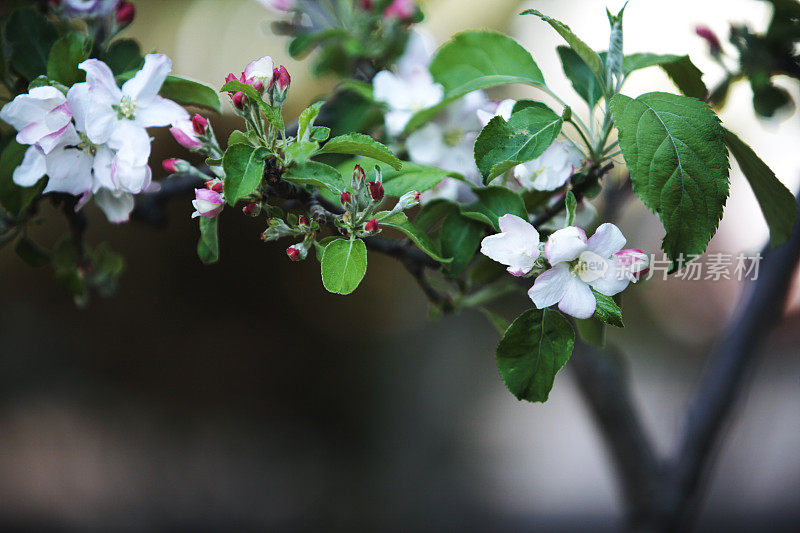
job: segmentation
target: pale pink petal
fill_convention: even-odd
[[[559,302],[564,296],[571,281],[575,279],[569,270],[569,266],[561,262],[540,275],[535,279],[534,284],[528,292],[528,295],[538,309],[543,309],[551,306]]]
[[[572,226],[554,232],[548,239],[545,246],[545,256],[552,266],[565,261],[571,261],[579,257],[582,252],[587,249],[587,239],[584,231],[580,228]]]
[[[90,59],[80,63],[79,68],[86,72],[86,82],[91,90],[97,104],[118,104],[121,100],[122,92],[117,85],[112,71],[106,64],[99,60],[95,59]]]
[[[535,243],[534,246],[538,246],[539,240],[539,233],[532,224],[518,216],[511,214],[506,214],[498,219],[499,226],[502,232],[512,234],[518,239],[526,243]]]
[[[605,258],[609,258],[615,253],[621,250],[626,242],[625,237],[616,225],[609,223],[604,223],[598,227],[593,236],[587,241],[588,249]]]
[[[44,192],[61,192],[79,196],[92,188],[92,170],[93,158],[92,153],[75,148],[61,148],[53,151],[47,157],[47,164],[48,184]]]
[[[135,205],[134,195],[120,191],[112,191],[108,189],[100,189],[94,196],[95,201],[111,223],[120,224],[128,221]]]
[[[45,175],[47,170],[45,157],[40,148],[31,145],[25,153],[22,163],[13,171],[13,179],[14,183],[22,187],[30,187],[34,185]]]
[[[149,158],[151,148],[149,135],[145,129],[128,120],[123,120],[118,122],[117,126],[108,142],[109,147],[120,152],[118,155],[132,166],[141,166],[146,164]]]
[[[588,285],[575,277],[570,276],[571,280],[567,283],[565,292],[557,307],[563,312],[576,318],[585,319],[592,317],[596,309],[596,299]]]
[[[170,100],[157,96],[145,105],[137,106],[135,120],[136,124],[144,128],[155,127],[169,126],[185,120],[190,120],[190,115],[182,106]]]
[[[144,64],[141,70],[131,79],[126,82],[122,88],[122,93],[133,98],[137,106],[145,104],[157,96],[163,84],[172,68],[172,63],[168,56],[161,54],[148,54],[145,58]]]

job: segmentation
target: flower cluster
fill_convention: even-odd
[[[82,207],[92,196],[111,222],[118,223],[127,221],[134,206],[134,195],[150,189],[152,174],[148,163],[151,146],[147,128],[174,125],[188,119],[189,115],[181,106],[157,94],[171,69],[171,60],[164,55],[152,54],[146,56],[143,68],[119,88],[108,65],[96,59],[88,59],[78,66],[86,72],[86,82],[74,84],[65,94],[56,87],[48,86],[35,87],[26,94],[19,95],[0,110],[0,118],[18,130],[17,142],[30,146],[21,165],[14,171],[13,178],[16,184],[26,187],[34,185],[44,176],[49,177],[44,193],[57,192],[79,196],[78,208]]]
[[[597,303],[593,291],[606,296],[613,296],[623,291],[631,282],[635,282],[648,269],[648,256],[637,249],[622,249],[627,241],[617,226],[610,223],[603,223],[589,239],[580,227],[569,226],[552,233],[544,244],[540,243],[539,233],[530,223],[517,216],[509,214],[499,218],[500,233],[484,238],[481,245],[481,253],[506,266],[512,275],[521,276],[548,268],[537,276],[528,294],[537,308],[542,309],[557,304],[561,311],[577,318],[586,319],[594,315]]]
[[[282,65],[276,68],[273,59],[268,55],[249,63],[239,77],[230,72],[225,78],[225,82],[238,81],[251,86],[263,97],[272,104],[282,104],[288,94],[291,78],[286,68]],[[230,94],[234,107],[239,111],[243,111],[248,100],[243,91],[237,91]]]

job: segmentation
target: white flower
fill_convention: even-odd
[[[119,0],[63,0],[63,5],[66,15],[72,17],[82,16],[85,17],[100,17],[105,16],[114,11],[119,3]]]
[[[403,55],[399,58],[396,64],[397,73],[402,77],[410,75],[420,68],[428,69],[436,48],[435,42],[431,34],[416,27],[410,32]]]
[[[557,231],[551,235],[545,245],[544,252],[551,268],[537,277],[528,294],[537,308],[542,309],[557,304],[562,312],[581,319],[589,318],[595,313],[596,301],[592,289],[607,296],[613,296],[624,290],[630,282],[628,261],[624,259],[626,254],[618,254],[627,241],[615,224],[605,223],[600,226],[592,237],[587,239],[584,231],[578,227],[572,226]]]
[[[269,56],[265,56],[249,63],[244,70],[244,74],[245,80],[259,80],[263,82],[264,86],[268,87],[272,82],[274,70],[274,64],[273,59]]]
[[[81,91],[80,95],[88,95],[88,101],[83,102],[87,109],[86,130],[89,139],[96,145],[105,144],[117,151],[128,162],[136,166],[146,165],[150,153],[150,138],[145,128],[171,125],[189,118],[188,112],[176,103],[157,95],[171,68],[171,61],[166,55],[150,54],[145,57],[144,67],[120,89],[116,84],[113,73],[106,64],[96,59],[89,59],[78,66],[86,72],[88,91]]]
[[[545,191],[554,190],[565,184],[569,179],[583,164],[583,156],[580,151],[573,146],[567,141],[555,141],[538,159],[516,166],[514,170],[514,174],[519,183],[525,188]]]
[[[496,107],[491,111],[489,111],[482,109],[477,110],[477,115],[481,125],[481,127],[485,127],[495,116],[499,116],[506,121],[510,119],[516,100],[510,99],[506,99],[496,104]]]
[[[385,115],[385,120],[388,133],[393,136],[400,134],[413,115],[417,112],[440,103],[444,96],[444,89],[440,84],[434,83],[433,78],[427,68],[420,68],[405,76],[401,77],[389,71],[378,72],[373,79],[374,99],[388,105],[389,110]]]
[[[498,262],[508,266],[507,271],[515,276],[523,276],[532,270],[540,254],[539,247],[539,234],[532,224],[513,214],[507,214],[499,218],[501,233],[485,237],[481,243],[481,253]]]
[[[44,153],[48,153],[54,149],[65,132],[72,119],[72,114],[65,95],[59,90],[51,86],[43,86],[32,89],[29,93],[19,95],[0,110],[0,118],[18,130],[16,138],[20,144],[34,145],[38,144]]]

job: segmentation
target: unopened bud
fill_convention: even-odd
[[[225,78],[225,82],[227,83],[233,81],[237,81],[237,79],[238,79],[236,75],[232,73],[229,73]]]
[[[613,259],[617,266],[621,268],[625,275],[630,281],[635,283],[638,279],[649,271],[649,257],[639,249],[624,249],[614,254]]]
[[[384,190],[383,186],[381,182],[369,182],[368,185],[371,197],[375,202],[379,202],[383,200],[384,196]]]
[[[210,179],[205,182],[205,186],[209,189],[219,193],[223,192],[224,188],[224,184],[220,179],[214,178],[215,179]]]
[[[167,159],[162,161],[162,166],[167,172],[174,173],[179,173],[178,166],[177,166],[180,160],[175,158]]]
[[[197,135],[204,135],[207,130],[209,122],[206,118],[196,113],[192,118],[192,125],[194,130]]]
[[[235,108],[241,111],[244,107],[247,102],[247,98],[242,91],[238,91],[240,92],[235,93],[232,98],[232,102]]]
[[[135,5],[131,2],[123,0],[123,1],[119,3],[115,16],[118,23],[124,25],[130,24],[134,20],[135,14]]]
[[[369,233],[373,233],[377,232],[380,228],[379,223],[378,225],[377,219],[373,218],[373,219],[367,222],[364,226],[364,230]]]
[[[352,197],[351,193],[347,192],[343,192],[340,197],[340,202],[341,200],[342,205],[346,205],[350,202],[351,202]]]
[[[352,179],[352,186],[355,191],[361,189],[366,178],[366,175],[364,170],[360,165],[356,165],[353,172]]]
[[[303,215],[304,216],[300,216],[298,221],[299,225],[304,226],[310,226],[310,221],[308,217]]]
[[[711,54],[716,57],[721,53],[722,49],[721,44],[718,38],[714,32],[709,28],[705,26],[699,26],[695,28],[696,34],[700,37],[704,39],[707,43],[709,47]]]
[[[274,72],[274,82],[279,92],[285,92],[290,88],[291,78],[286,68],[282,65]]]
[[[391,4],[385,9],[383,14],[385,18],[410,19],[415,13],[417,8],[415,0],[393,0]]]
[[[293,261],[299,261],[301,258],[301,254],[298,248],[294,246],[290,246],[292,247],[287,248],[286,252],[289,258]]]
[[[257,217],[261,212],[261,208],[259,204],[255,203],[250,203],[244,206],[242,210],[245,215],[251,217]]]
[[[295,231],[290,228],[282,219],[276,218],[270,218],[268,221],[268,228],[262,233],[261,238],[264,241],[270,241],[295,234]]]
[[[400,210],[405,210],[414,207],[420,203],[420,193],[416,191],[411,191],[404,194],[399,200],[397,205]]]

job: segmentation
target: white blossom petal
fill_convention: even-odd
[[[31,146],[26,150],[22,163],[13,171],[13,179],[14,183],[22,187],[30,187],[36,184],[46,173],[47,169],[45,156],[38,146]]]
[[[580,228],[573,226],[568,227],[554,232],[548,239],[545,245],[544,253],[549,263],[553,266],[564,261],[571,261],[578,258],[583,251],[587,249],[587,239],[584,231]]]
[[[43,193],[61,192],[78,196],[90,190],[92,186],[92,172],[93,156],[90,152],[74,148],[61,147],[48,154],[46,160],[47,165],[48,183]]]
[[[106,64],[99,60],[95,59],[88,59],[80,64],[78,67],[86,72],[86,82],[91,90],[96,104],[107,104],[111,105],[118,104],[121,100],[122,96],[122,92],[117,85],[112,71]]]
[[[444,133],[436,123],[432,122],[413,132],[408,138],[406,142],[406,147],[408,151],[410,160],[416,163],[426,165],[434,165],[438,163],[442,153],[446,148],[444,140]]]
[[[627,240],[617,226],[611,223],[604,223],[598,227],[593,236],[588,239],[587,243],[588,249],[605,258],[609,258],[614,254],[622,250]]]
[[[135,202],[133,195],[120,191],[114,191],[103,188],[98,191],[94,197],[96,203],[104,213],[110,222],[117,224],[128,222],[130,215],[134,208]]]
[[[135,76],[124,84],[122,88],[122,94],[133,98],[137,106],[145,106],[150,101],[156,97],[172,67],[172,63],[169,57],[163,54],[149,54],[145,56],[144,64],[141,70],[137,72]]]
[[[158,96],[144,106],[137,107],[135,121],[137,125],[144,128],[169,126],[185,120],[190,120],[190,115],[183,107],[171,100]]]
[[[557,265],[541,274],[535,279],[534,284],[528,292],[528,295],[538,309],[543,309],[551,306],[557,303],[563,298],[571,279],[575,277],[570,273],[569,266],[563,263]]]
[[[583,319],[587,319],[592,317],[596,309],[596,299],[589,286],[574,276],[570,276],[570,280],[566,283],[566,289],[562,298],[559,303],[558,308],[563,312],[576,318]]]

